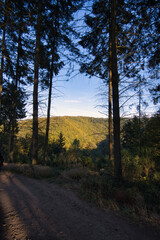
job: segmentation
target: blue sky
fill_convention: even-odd
[[[104,115],[100,113],[100,108],[97,107],[98,103],[99,105],[98,99],[99,87],[101,84],[100,80],[96,78],[90,78],[82,74],[78,74],[78,75],[70,79],[69,81],[65,82],[66,81],[58,82],[58,80],[55,84],[57,90],[53,90],[52,101],[51,116],[84,116],[101,117],[105,117]]]
[[[70,81],[65,81],[67,78],[67,71],[70,65],[66,65],[61,71],[59,75],[55,79],[53,88],[54,87],[52,95],[51,116],[80,116],[103,117],[108,117],[103,113],[108,111],[107,108],[104,109],[98,106],[103,104],[108,105],[108,98],[106,95],[103,100],[99,93],[108,92],[108,87],[103,85],[101,80],[95,77],[90,78],[82,74],[78,74],[78,70],[79,66],[75,65],[76,71],[72,73],[70,77],[69,76]],[[121,107],[121,116],[126,117],[130,117],[138,113],[136,106],[138,103],[138,96],[135,96],[128,101],[125,105],[123,109]],[[47,117],[47,104],[48,90],[41,93],[40,89],[39,99],[42,103],[39,109],[39,117]],[[154,106],[151,101],[151,97],[149,92],[145,92],[144,98],[149,105],[146,109],[143,105],[141,110],[148,115],[150,115],[158,110],[159,106]],[[28,113],[27,115],[30,119],[32,116],[32,96],[30,99],[30,105],[27,109]],[[77,19],[81,19],[85,11],[81,11],[76,13]],[[126,100],[123,97],[120,101],[120,104]],[[129,95],[133,95],[134,93],[129,92]],[[81,26],[80,22],[77,23]],[[133,105],[131,104],[136,103]]]
[[[108,112],[107,108],[102,108],[99,106],[103,104],[108,105],[108,99],[107,95],[103,97],[100,93],[108,92],[108,86],[104,86],[101,80],[95,77],[90,78],[82,74],[78,74],[78,70],[72,73],[69,81],[64,81],[67,79],[65,70],[62,70],[60,74],[54,79],[53,88],[52,99],[51,112],[51,116],[79,116],[102,117],[107,117],[106,113]],[[127,102],[120,112],[122,117],[130,117],[134,115],[138,115],[138,111],[136,107],[138,103],[138,94],[137,94]],[[39,90],[39,100],[40,104],[39,111],[39,117],[47,117],[47,107],[48,89],[44,91]],[[142,106],[142,112],[150,116],[152,114],[158,110],[159,105],[155,106],[151,101],[151,97],[149,92],[145,92],[144,95],[145,100],[149,103],[148,107]],[[27,107],[27,118],[32,118],[32,93],[33,89],[31,87],[26,90],[30,92],[31,95],[29,99],[29,103]],[[123,97],[120,101],[120,104],[126,100]],[[134,92],[130,93],[131,96]]]
[[[102,117],[108,117],[104,113],[108,111],[107,108],[101,108],[99,105],[105,104],[106,106],[108,103],[108,98],[106,95],[103,100],[101,95],[104,91],[108,92],[108,87],[103,85],[101,80],[95,77],[91,78],[83,74],[79,74],[72,78],[68,81],[61,81],[61,76],[57,77],[54,83],[54,87],[57,89],[53,89],[52,97],[51,116],[79,116]],[[126,103],[123,109],[121,107],[121,116],[126,117],[130,117],[139,113],[136,107],[138,103],[138,93]],[[141,107],[142,112],[147,113],[145,114],[150,115],[158,110],[159,106],[154,106],[151,101],[151,97],[149,93],[145,93],[144,98],[149,105],[148,107],[142,106]],[[39,112],[39,117],[46,117],[47,107],[47,100],[45,105],[41,106]],[[48,97],[48,89],[43,94],[43,99]],[[120,103],[124,101],[123,97]],[[63,77],[63,80],[67,78]]]

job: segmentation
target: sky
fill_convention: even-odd
[[[107,117],[108,109],[99,106],[103,104],[108,105],[108,97],[102,97],[103,92],[108,92],[108,87],[104,85],[100,79],[95,77],[90,78],[84,74],[80,74],[78,71],[78,66],[74,66],[77,68],[75,72],[73,72],[69,78],[67,75],[67,71],[70,66],[66,66],[61,71],[58,76],[54,78],[52,98],[51,111],[51,116],[79,116],[102,117]],[[131,101],[127,101],[124,107],[120,111],[120,115],[123,117],[131,117],[138,114],[137,106],[138,102],[138,96],[135,96],[129,100]],[[47,105],[48,90],[42,92],[39,89],[39,102],[41,102],[39,109],[39,117],[47,117]],[[158,110],[159,106],[155,106],[151,101],[151,97],[149,92],[145,92],[145,95],[143,96],[148,104],[148,107],[142,106],[142,110],[149,116]],[[29,103],[27,109],[27,118],[32,118],[32,97],[30,97]],[[84,11],[80,11],[76,13],[76,19],[81,19],[84,14]],[[120,105],[126,100],[127,99],[120,99]],[[68,77],[69,81],[65,81]],[[133,95],[133,92],[128,94]],[[33,90],[31,88],[31,95]]]
[[[99,101],[99,95],[100,91],[99,89],[101,85],[101,80],[96,78],[89,78],[89,77],[82,74],[77,74],[77,75],[73,77],[68,81],[59,81],[60,79],[59,77],[54,83],[52,97],[51,116],[79,116],[102,117],[106,117],[106,115],[102,114],[102,109],[97,105],[101,104]],[[46,114],[46,106],[43,106],[40,111],[40,116],[45,116]],[[48,94],[48,90],[42,95],[44,96]],[[62,78],[65,80],[65,77]]]
[[[74,72],[70,77],[69,81],[66,81],[67,77],[66,76],[65,71],[62,71],[60,75],[56,77],[53,86],[52,98],[51,111],[51,116],[85,116],[102,118],[107,117],[107,112],[108,112],[107,108],[100,107],[100,105],[108,105],[108,97],[106,96],[103,97],[103,92],[108,92],[108,87],[102,84],[102,80],[95,77],[90,78],[82,74],[78,73],[78,71]],[[138,102],[138,94],[132,98],[125,104],[124,108],[120,109],[121,117],[131,117],[138,114],[137,106]],[[41,103],[39,109],[39,117],[47,117],[47,107],[48,89],[44,91],[40,91],[39,96],[39,102]],[[141,110],[149,116],[150,116],[159,109],[159,105],[155,106],[151,101],[151,95],[147,92],[143,96],[147,103],[148,103],[148,107],[142,106]],[[27,108],[28,112],[27,113],[27,118],[32,118],[32,95],[29,102],[30,102]],[[120,105],[124,101],[123,97],[120,101]],[[133,95],[133,92],[129,94]],[[32,94],[32,88],[31,91]]]

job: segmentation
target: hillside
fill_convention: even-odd
[[[82,117],[70,117],[66,116],[64,117],[52,117],[50,120],[50,128],[49,141],[52,142],[52,141],[57,139],[60,132],[62,132],[65,138],[66,147],[68,148],[71,144],[75,138],[79,139],[82,147],[90,146],[92,148],[96,147],[96,144],[105,139],[105,135],[107,134],[108,130],[107,128],[108,124],[107,119],[102,118]],[[32,133],[32,120],[25,120],[19,122],[19,130],[18,137],[25,137],[26,135],[30,137]],[[40,118],[39,121],[39,133],[43,135],[44,133],[45,135],[46,122],[46,118]]]

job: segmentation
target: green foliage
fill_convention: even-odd
[[[65,152],[65,139],[62,133],[63,132],[60,132],[59,137],[56,143],[57,143],[57,148],[55,153],[59,154],[63,152]]]
[[[79,140],[82,148],[84,148],[89,144],[91,148],[96,148],[96,144],[105,139],[105,135],[108,130],[107,131],[108,122],[107,124],[107,119],[100,118],[84,117],[51,117],[50,122],[49,142],[52,143],[56,138],[57,140],[61,131],[65,137],[65,146],[68,150],[75,139]],[[32,120],[26,120],[18,122],[19,132],[17,137],[23,137],[30,134],[31,135],[32,124]],[[41,134],[45,134],[45,127],[46,119],[40,117],[39,122],[39,129],[41,133]]]
[[[134,183],[138,188],[138,189],[142,195],[143,195],[146,206],[148,210],[154,211],[160,214],[160,183],[155,181],[139,181]]]
[[[13,116],[15,93],[15,87],[13,83],[8,82],[3,86],[2,99],[2,106],[0,112],[0,125],[2,125],[6,128],[4,129],[8,131],[10,130],[10,126]],[[17,90],[16,106],[16,120],[24,118],[26,116],[25,105],[26,95],[23,89],[19,87]]]
[[[151,92],[154,104],[158,104],[160,101],[160,84],[158,84],[155,88],[151,89],[150,88],[150,92]]]
[[[150,221],[150,216],[154,216],[153,212],[160,214],[160,186],[158,182],[154,181],[148,181],[144,180],[136,181],[124,181],[120,183],[115,182],[113,175],[107,174],[95,176],[90,176],[84,177],[81,181],[81,194],[86,198],[100,206],[106,206],[109,208],[117,211],[118,210],[122,211],[122,213],[128,216],[129,215],[136,218],[143,219]],[[152,220],[155,225],[157,220]]]
[[[112,199],[114,194],[114,184],[113,177],[111,176],[90,176],[88,177],[83,179],[81,183],[81,186],[82,194],[84,194],[84,196],[88,198],[95,203],[100,204],[101,204],[104,199],[108,199],[108,198]]]
[[[91,156],[84,156],[82,155],[80,159],[80,161],[83,167],[88,167],[86,166],[91,167],[92,165],[92,160]]]
[[[76,137],[71,145],[71,148],[75,149],[73,150],[78,150],[80,147],[80,142]]]
[[[152,117],[151,117],[147,123],[146,127],[147,135],[147,143],[146,147],[150,149],[150,154],[155,162],[156,166],[157,169],[160,170],[160,111],[159,111]]]
[[[2,130],[0,133],[0,150],[3,156],[5,162],[6,161],[8,160],[8,142],[9,136],[8,132],[3,132],[3,127]]]
[[[144,146],[145,146],[146,142],[146,134],[145,129],[146,121],[149,119],[143,118],[145,119],[140,119],[137,117],[133,117],[135,118],[131,119],[124,124],[122,131],[123,135],[122,140],[122,144],[124,148],[129,150],[131,154],[137,155],[137,154],[139,155],[141,150],[140,148]]]
[[[153,178],[153,176],[156,176],[156,172],[159,172],[160,168],[160,116],[159,112],[150,118],[139,119],[135,117],[124,124],[122,132],[122,144],[123,148],[122,153],[123,169],[124,175],[126,179],[130,179]]]
[[[122,160],[123,170],[123,174],[125,178],[126,179],[130,180],[140,178],[142,173],[142,167],[140,163],[140,160],[139,156],[134,156],[136,157],[131,156],[127,150],[123,150],[122,153]]]

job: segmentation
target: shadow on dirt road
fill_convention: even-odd
[[[0,215],[2,228],[1,230],[4,238],[4,230],[7,236],[6,240],[27,240],[74,240],[124,240],[160,240],[160,235],[154,234],[151,228],[144,227],[133,223],[127,219],[123,218],[116,214],[107,210],[97,208],[80,199],[71,191],[54,184],[39,180],[32,179],[19,175],[5,172],[0,175],[0,203],[3,208]]]
[[[4,218],[5,220],[4,215],[4,213],[1,204],[0,206],[0,238],[1,240],[5,240],[6,239],[5,236],[5,228],[4,230],[5,223]]]

